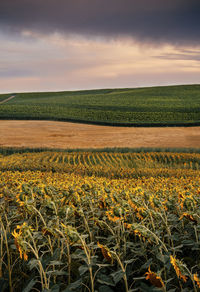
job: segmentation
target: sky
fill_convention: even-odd
[[[102,88],[115,88],[153,86],[181,84],[200,84],[200,0],[194,0],[0,0],[0,93],[35,91],[57,91]]]

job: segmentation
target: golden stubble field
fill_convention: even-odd
[[[93,148],[116,147],[183,147],[200,148],[200,127],[167,127],[145,128],[141,127],[137,128],[121,127],[99,126],[73,123],[48,121],[32,121],[0,120],[0,146],[17,147],[37,147],[60,148]]]

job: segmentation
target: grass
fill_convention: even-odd
[[[200,125],[200,85],[183,85],[181,86],[151,87],[152,88],[118,89],[91,90],[83,91],[50,92],[42,93],[18,93],[15,98],[0,106],[0,119],[27,119],[46,120],[69,121],[87,123],[122,126],[183,126]],[[0,100],[4,98],[0,94]]]

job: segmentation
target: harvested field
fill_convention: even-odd
[[[15,147],[25,147],[38,148],[42,147],[53,148],[93,148],[116,147],[169,147],[178,148],[182,147],[187,148],[200,148],[200,127],[172,127],[144,128],[136,128],[99,126],[64,122],[42,121],[12,121],[2,120],[0,123],[0,146]]]

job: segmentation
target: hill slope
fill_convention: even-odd
[[[29,119],[69,121],[113,125],[141,126],[200,125],[200,85],[184,85],[182,86],[174,86],[128,89],[112,89],[62,92],[32,93],[18,93],[15,98],[5,103],[0,105],[0,119]],[[0,94],[0,99],[3,99]]]

